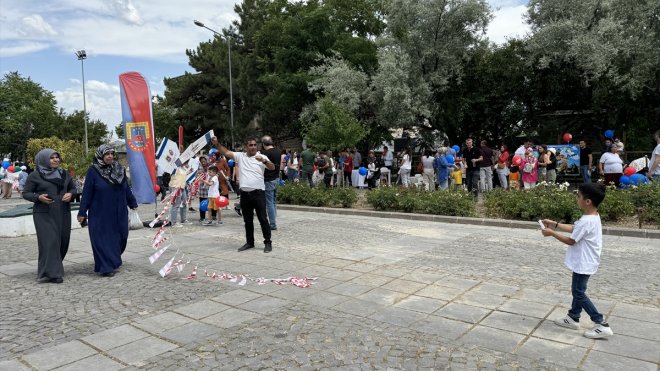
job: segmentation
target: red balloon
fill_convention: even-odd
[[[159,193],[160,191],[160,186],[158,185],[154,185],[154,191],[155,193]]]
[[[215,200],[217,207],[222,208],[223,208],[229,205],[229,199],[223,196],[220,196],[215,199]]]
[[[572,140],[572,135],[569,133],[565,133],[563,136],[563,140],[568,143]]]
[[[9,166],[6,170],[9,172],[13,173],[15,170],[14,166]]]
[[[512,162],[514,165],[519,166],[522,162],[522,158],[518,155],[517,155],[513,157]]]
[[[625,168],[624,173],[627,176],[631,176],[635,174],[636,174],[636,170],[632,167],[631,168],[630,166]]]
[[[70,169],[69,173],[71,176],[75,176],[75,171],[71,170]]]

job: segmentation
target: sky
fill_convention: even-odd
[[[237,18],[233,10],[236,0],[0,0],[0,73],[4,76],[8,72],[17,71],[24,77],[28,77],[53,93],[60,108],[68,112],[83,109],[82,67],[74,52],[84,49],[87,55],[84,66],[87,111],[91,119],[98,119],[105,122],[111,132],[121,123],[121,113],[118,76],[123,72],[139,71],[149,83],[152,95],[164,95],[163,79],[194,71],[189,67],[185,49],[195,49],[200,42],[209,41],[214,36],[210,31],[193,25],[193,21],[198,20],[219,33]],[[507,37],[524,36],[530,29],[523,21],[527,0],[489,0],[495,16],[487,32],[489,39],[497,43],[505,42]]]

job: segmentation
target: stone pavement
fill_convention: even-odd
[[[72,231],[72,245],[66,259],[64,284],[36,284],[36,236],[0,239],[0,369],[76,370],[153,369],[469,369],[607,369],[658,370],[660,362],[660,283],[659,240],[606,235],[601,270],[590,280],[589,294],[614,328],[615,337],[591,341],[580,334],[590,325],[584,318],[581,332],[560,328],[550,323],[553,318],[564,315],[570,302],[570,273],[563,265],[564,247],[553,239],[543,238],[538,230],[517,229],[283,210],[278,214],[278,231],[273,232],[273,253],[264,255],[262,242],[255,249],[240,253],[235,251],[244,241],[242,220],[231,211],[224,214],[225,225],[214,227],[191,225],[173,229],[172,249],[178,249],[200,266],[198,279],[187,281],[178,273],[162,279],[157,272],[172,254],[168,251],[154,266],[148,263],[154,230],[132,231],[123,266],[115,277],[105,278],[93,274],[93,261],[86,229]],[[311,289],[248,282],[245,286],[203,277],[204,268],[219,273],[244,273],[256,277],[319,276]],[[153,207],[140,207],[143,220],[153,213]]]

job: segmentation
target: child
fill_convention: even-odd
[[[519,167],[515,165],[512,165],[509,170],[510,170],[509,175],[509,188],[512,189],[519,190],[520,188],[520,176]]]
[[[602,229],[601,220],[598,211],[598,207],[605,197],[605,185],[593,183],[585,183],[578,188],[577,205],[582,211],[582,217],[576,222],[574,226],[561,224],[552,220],[542,220],[545,227],[542,231],[543,236],[552,236],[569,246],[565,255],[565,265],[573,271],[572,278],[572,294],[573,298],[571,308],[565,318],[556,319],[554,323],[559,326],[576,330],[580,328],[579,321],[581,310],[585,310],[595,325],[592,329],[585,332],[584,336],[588,338],[602,338],[614,335],[612,330],[586,294],[588,278],[596,272],[600,262],[600,256],[602,248]],[[570,237],[558,233],[557,230],[571,233]]]
[[[210,166],[208,169],[208,177],[211,179],[207,180],[203,179],[202,182],[208,186],[208,208],[211,212],[211,220],[204,221],[203,225],[208,226],[213,225],[216,220],[216,215],[218,215],[218,220],[216,224],[220,225],[223,224],[220,209],[216,203],[216,198],[220,197],[218,174],[218,166]]]

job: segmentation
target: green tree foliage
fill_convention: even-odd
[[[558,92],[545,97],[546,106],[561,109],[590,110],[589,120],[579,125],[572,125],[573,130],[590,139],[602,138],[602,132],[607,129],[615,129],[620,136],[624,130],[631,138],[626,148],[647,149],[650,135],[660,120],[660,75],[658,67],[660,63],[660,2],[647,0],[637,1],[615,0],[588,0],[576,2],[564,0],[532,0],[529,4],[529,18],[533,33],[528,43],[539,86],[556,86]]]
[[[40,137],[48,134],[46,129],[56,127],[61,123],[61,119],[57,112],[55,99],[52,93],[44,89],[37,83],[28,78],[24,78],[16,72],[11,72],[4,75],[0,82],[0,153],[12,153],[13,158],[21,158],[25,154],[28,140],[33,137]]]
[[[305,131],[304,137],[306,138],[308,145],[317,150],[338,150],[348,148],[353,148],[367,134],[365,129],[347,108],[328,97],[325,97],[320,99],[314,104],[306,109],[302,115],[302,120]]]
[[[84,150],[84,115],[82,111],[75,111],[71,114],[67,114],[62,110],[57,110],[55,98],[52,93],[44,89],[40,85],[29,78],[25,78],[16,72],[9,72],[0,81],[0,153],[12,153],[13,158],[23,158],[26,154],[28,141],[35,138],[45,138],[53,136],[66,141],[81,143]],[[107,141],[108,133],[106,125],[98,120],[88,121],[88,141],[91,149]]]
[[[61,167],[68,171],[72,171],[76,174],[84,174],[91,164],[94,156],[94,150],[90,151],[88,155],[85,154],[84,142],[73,140],[63,140],[54,136],[45,138],[34,138],[29,140],[27,144],[26,156],[30,167],[35,168],[35,157],[38,152],[46,148],[50,148],[55,150],[60,153],[61,159]]]

